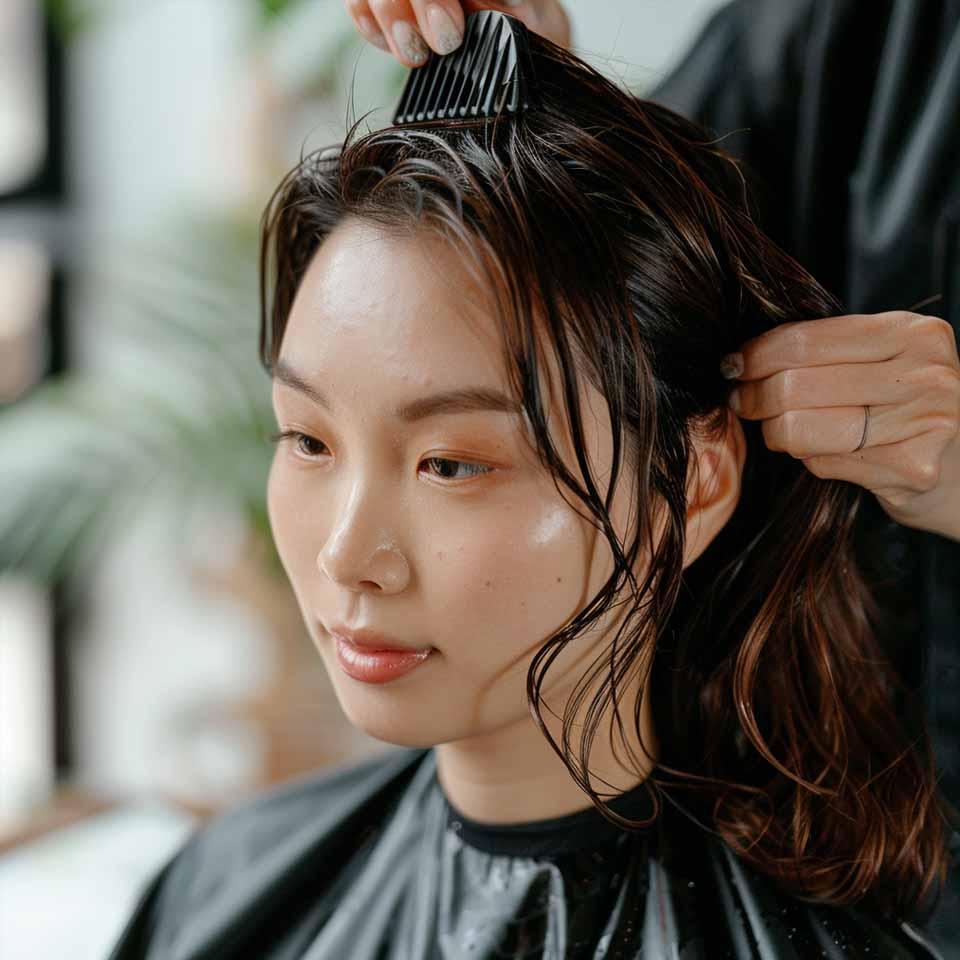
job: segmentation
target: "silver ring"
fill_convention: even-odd
[[[862,436],[860,442],[853,452],[860,450],[864,445],[867,435],[870,415],[869,406],[864,405],[865,419]]]

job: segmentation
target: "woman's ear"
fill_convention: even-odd
[[[739,502],[743,467],[746,455],[746,441],[739,418],[732,409],[726,407],[728,423],[722,438],[717,441],[704,441],[694,437],[694,453],[688,473],[686,539],[683,567],[687,566],[697,558],[726,524]]]

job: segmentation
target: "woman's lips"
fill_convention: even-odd
[[[343,670],[354,679],[369,683],[386,683],[409,672],[427,660],[434,651],[434,647],[423,651],[373,651],[357,647],[339,636],[332,634],[338,659]]]
[[[421,647],[411,647],[405,644],[395,641],[390,637],[370,628],[351,628],[335,623],[326,628],[328,633],[342,638],[353,645],[367,651],[376,652],[384,651],[391,652],[420,652],[430,649],[429,645]]]

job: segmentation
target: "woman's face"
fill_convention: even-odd
[[[311,634],[349,721],[373,737],[396,744],[426,746],[461,740],[495,745],[508,730],[515,763],[522,766],[526,752],[546,746],[528,711],[525,684],[529,662],[542,643],[586,604],[613,569],[608,543],[564,500],[523,439],[526,421],[521,414],[500,409],[431,409],[423,402],[436,394],[467,389],[510,397],[492,308],[449,247],[435,235],[399,240],[356,220],[347,220],[323,243],[307,269],[288,320],[277,366],[293,372],[327,399],[325,407],[274,373],[273,401],[278,427],[311,437],[280,442],[269,477],[268,508],[277,548]],[[380,685],[355,679],[342,669],[329,628],[337,623],[373,629],[411,647],[434,647],[430,657],[409,673]],[[607,412],[599,394],[590,387],[580,395],[589,456],[600,491],[606,490],[612,453]],[[550,706],[562,714],[563,703],[549,695],[570,688],[601,649],[597,632],[571,645],[548,671],[543,689]],[[550,431],[571,472],[580,473],[555,395],[550,398]],[[614,503],[613,519],[622,537],[629,521],[625,472]],[[424,403],[423,416],[403,418],[397,409]]]

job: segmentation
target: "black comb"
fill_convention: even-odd
[[[457,49],[444,56],[432,51],[426,62],[409,73],[393,121],[397,125],[496,116],[502,112],[515,114],[537,104],[532,61],[529,50],[527,27],[519,19],[495,10],[479,10],[466,15],[464,39]]]

